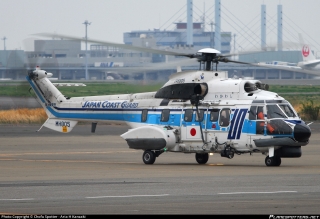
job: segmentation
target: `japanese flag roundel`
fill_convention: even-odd
[[[197,135],[196,134],[196,129],[194,128],[193,127],[190,131],[190,135],[193,136]]]

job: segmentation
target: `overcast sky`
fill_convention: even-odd
[[[179,21],[186,22],[186,0],[88,0],[1,0],[0,38],[6,37],[6,50],[25,49],[26,39],[35,38],[31,34],[45,32],[71,35],[81,37],[85,37],[85,26],[83,22],[87,20],[92,23],[88,27],[88,37],[112,42],[123,43],[123,33],[135,30],[145,30],[157,28],[169,30],[173,30],[173,23]],[[221,0],[221,15],[222,19],[221,30],[236,34],[236,48],[250,47],[253,42],[260,44],[260,13],[262,4],[266,4],[267,14],[267,44],[276,43],[277,23],[277,5],[281,4],[283,8],[283,41],[298,41],[298,32],[302,33],[305,41],[312,45],[316,51],[320,51],[320,29],[318,23],[320,16],[320,0]],[[209,23],[214,20],[214,8],[215,0],[193,0],[194,7],[193,12],[194,21],[199,21],[205,12],[207,31],[211,30]],[[3,40],[1,40],[0,49],[3,49]]]

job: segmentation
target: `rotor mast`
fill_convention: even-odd
[[[222,59],[216,54],[220,54],[220,51],[219,51],[215,49],[210,48],[206,48],[198,51],[201,55],[198,57],[198,61],[201,63],[204,63],[204,69],[205,71],[209,71],[213,70],[212,67],[213,63],[216,63],[216,71],[217,69],[217,65],[220,60],[222,61],[226,61]]]

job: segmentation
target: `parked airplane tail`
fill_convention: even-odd
[[[302,57],[304,62],[309,61],[315,60],[316,58],[312,52],[309,45],[304,43],[304,41],[302,36],[299,32],[299,40],[301,47],[301,51]]]

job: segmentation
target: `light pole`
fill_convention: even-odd
[[[211,29],[210,42],[210,47],[213,48],[214,48],[213,32],[213,26],[214,24],[211,20],[210,26],[211,24]]]
[[[87,20],[83,23],[85,26],[85,37],[86,41],[85,45],[86,44],[85,57],[86,61],[85,59],[86,62],[85,67],[85,79],[88,80],[88,76],[87,61],[87,26],[91,24],[91,21],[90,24]]]
[[[4,50],[5,52],[6,48],[5,42],[7,38],[5,36],[1,39],[4,41]]]
[[[6,46],[5,42],[7,38],[5,36],[1,39],[4,41],[4,47],[5,59],[4,64],[7,70],[7,57],[6,50]],[[6,73],[6,69],[3,73],[2,71],[2,78],[6,77],[4,76]]]

